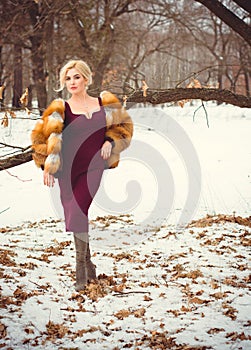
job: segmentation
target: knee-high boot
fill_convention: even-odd
[[[95,280],[96,278],[96,266],[91,260],[90,247],[88,242],[87,251],[87,262],[86,260],[87,269],[88,281]]]
[[[89,244],[88,239],[88,234],[74,234],[75,247],[76,251],[76,285],[75,289],[78,291],[82,290],[88,282],[94,279],[96,279],[96,267],[92,262],[91,260]]]

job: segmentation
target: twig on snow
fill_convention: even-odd
[[[144,291],[130,291],[128,292],[119,292],[112,295],[117,296],[127,296],[127,295],[136,293],[141,294],[151,294],[150,292]]]
[[[5,170],[6,173],[11,176],[16,178],[20,181],[23,182],[27,182],[32,181],[32,179],[24,180],[19,177],[16,175],[11,174],[8,170]]]
[[[9,207],[5,209],[0,212],[0,214],[1,214],[6,211],[10,209],[10,207]]]

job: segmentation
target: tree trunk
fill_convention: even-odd
[[[45,28],[46,51],[46,60],[47,90],[47,103],[51,101],[54,97],[55,93],[55,81],[54,60],[54,45],[53,41],[54,27],[54,18],[52,17]]]
[[[233,1],[245,10],[250,13],[251,13],[251,4],[250,0],[235,0]]]
[[[12,106],[16,108],[20,108],[21,104],[20,103],[20,98],[23,92],[23,83],[22,64],[22,46],[18,43],[14,45],[14,62],[13,66],[14,74],[13,91]]]
[[[238,17],[221,3],[217,0],[194,0],[200,3],[206,7],[237,33],[251,46],[251,27]]]
[[[250,97],[250,93],[249,80],[249,75],[248,71],[244,70],[243,75],[244,73],[245,85],[246,93],[247,97]]]
[[[36,89],[37,96],[38,106],[40,113],[41,113],[47,105],[46,77],[44,66],[45,54],[43,45],[44,39],[43,33],[44,33],[45,22],[45,18],[41,15],[40,11],[39,4],[34,1],[32,1],[28,9],[32,27],[33,27],[32,34],[30,35],[31,49],[32,54],[31,56],[34,85]]]
[[[3,74],[3,70],[2,55],[2,48],[4,47],[0,46],[0,85],[1,87],[4,83],[2,75]],[[4,105],[3,100],[4,102],[4,90],[2,93],[2,99],[0,99],[0,111]]]

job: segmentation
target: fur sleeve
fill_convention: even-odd
[[[45,168],[48,172],[52,174],[56,173],[60,166],[60,155],[62,138],[61,134],[63,129],[64,115],[64,101],[60,99],[59,99],[53,101],[44,112],[41,119],[37,122],[31,134],[31,138],[33,154],[33,159],[35,163],[38,167]]]
[[[133,135],[133,123],[131,118],[128,113],[125,109],[121,104],[116,96],[109,92],[101,92],[102,103],[105,109],[106,113],[107,122],[106,139],[113,139],[113,145],[111,157],[108,160],[108,167],[112,168],[117,166],[119,161],[119,154],[129,146]]]

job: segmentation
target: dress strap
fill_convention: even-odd
[[[102,106],[103,106],[101,97],[99,95],[98,97],[99,105]]]

